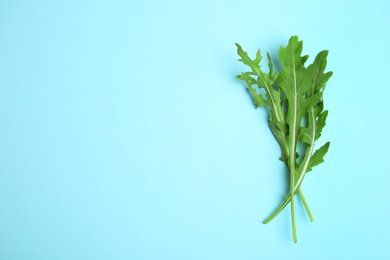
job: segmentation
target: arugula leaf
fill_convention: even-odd
[[[269,72],[265,73],[261,69],[260,65],[262,58],[260,50],[257,51],[255,59],[253,61],[238,43],[236,47],[240,60],[252,70],[236,76],[245,82],[256,107],[268,107],[270,113],[269,120],[270,128],[281,148],[281,155],[280,159],[288,167],[290,176],[290,188],[285,200],[279,206],[263,223],[268,223],[280,213],[287,205],[291,202],[291,212],[293,240],[297,243],[295,212],[295,202],[294,198],[296,194],[300,197],[311,221],[313,221],[312,214],[300,187],[307,172],[324,161],[324,157],[330,146],[329,141],[314,152],[315,143],[320,137],[326,122],[328,111],[324,111],[323,92],[327,82],[332,75],[332,71],[325,73],[328,51],[321,51],[316,57],[313,63],[306,67],[304,63],[308,60],[308,55],[301,56],[304,42],[298,40],[298,36],[293,36],[289,39],[288,46],[279,48],[279,59],[284,70],[276,73],[270,56],[267,52]],[[300,142],[305,149],[303,158],[298,162],[299,155],[297,150]],[[265,95],[259,94],[257,89],[265,90]]]
[[[285,114],[282,108],[281,90],[273,87],[277,78],[277,73],[273,73],[273,64],[270,55],[267,53],[269,72],[268,74],[261,70],[260,65],[262,58],[260,50],[257,50],[256,57],[253,61],[237,42],[237,54],[241,57],[240,61],[251,68],[252,72],[246,72],[236,77],[246,82],[249,92],[253,99],[254,103],[257,107],[266,106],[270,109],[270,127],[272,130],[274,135],[281,147],[283,160],[286,160],[288,152],[285,140],[286,138],[285,132],[278,126],[285,126]],[[257,88],[265,90],[265,99],[259,94],[257,92],[254,85],[257,85]],[[254,75],[257,79],[253,78]]]

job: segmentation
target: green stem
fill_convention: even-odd
[[[263,222],[263,224],[266,224],[273,220],[283,209],[287,206],[291,199],[291,198],[289,195],[270,216],[266,218]]]
[[[314,219],[310,209],[304,195],[303,194],[300,188],[298,189],[298,193],[304,206],[310,220],[312,223],[314,220]]]
[[[263,224],[266,224],[273,220],[285,207],[289,204],[291,200],[291,196],[287,196],[283,202],[279,205],[277,209],[275,209],[273,213],[266,218],[263,222]],[[301,189],[300,187],[297,192],[300,197],[303,204],[310,220],[312,223],[314,220],[310,208],[305,198]]]
[[[295,173],[293,169],[290,174],[290,189],[291,207],[291,211],[292,229],[293,239],[294,243],[297,243],[297,236],[296,227],[295,208],[295,202],[294,195],[295,195],[294,191],[294,187],[295,179],[294,181]]]

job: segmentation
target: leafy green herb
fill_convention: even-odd
[[[297,242],[295,211],[295,194],[299,196],[308,214],[310,221],[314,221],[312,214],[300,187],[307,172],[324,161],[324,157],[329,148],[329,141],[315,151],[315,142],[320,138],[322,130],[325,125],[328,111],[324,110],[323,93],[326,84],[333,72],[325,72],[328,51],[321,51],[310,66],[305,66],[308,56],[301,56],[303,46],[303,42],[298,40],[298,36],[291,36],[287,47],[280,47],[279,58],[283,68],[282,72],[274,72],[273,64],[270,56],[267,52],[269,72],[265,73],[261,70],[260,65],[262,58],[260,50],[257,51],[255,59],[253,61],[238,43],[237,52],[240,57],[240,61],[249,67],[250,71],[242,73],[236,77],[245,81],[256,108],[264,106],[269,107],[269,125],[281,149],[281,160],[289,168],[290,182],[290,189],[285,199],[271,215],[264,220],[265,225],[274,218],[291,202],[292,231],[294,243]],[[303,158],[299,158],[299,152],[303,152]],[[264,94],[260,94],[258,89],[263,89]]]

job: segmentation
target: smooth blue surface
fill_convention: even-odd
[[[0,260],[95,259],[390,259],[388,244],[390,240],[390,188],[388,103],[390,92],[388,76],[390,55],[388,30],[390,5],[388,1],[249,1],[176,1],[0,1]],[[331,141],[331,147],[324,163],[306,177],[303,188],[315,218],[314,224],[309,222],[300,203],[297,210],[298,245],[292,243],[289,209],[268,225],[261,222],[279,203],[288,189],[285,170],[278,160],[280,151],[268,128],[266,110],[254,108],[242,83],[233,77],[247,68],[238,63],[234,42],[239,42],[252,56],[258,48],[275,56],[280,45],[285,45],[291,35],[298,35],[304,42],[304,52],[312,59],[320,50],[330,49],[328,69],[334,71],[325,93],[326,106],[330,112],[321,142]]]

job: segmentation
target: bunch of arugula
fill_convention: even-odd
[[[265,106],[269,108],[269,126],[281,149],[281,155],[280,159],[289,168],[290,189],[285,199],[269,217],[264,220],[264,224],[268,223],[278,215],[290,202],[291,204],[292,229],[294,244],[297,241],[294,198],[296,194],[300,197],[309,217],[310,221],[313,221],[313,216],[301,189],[302,182],[307,172],[311,171],[313,167],[323,162],[324,155],[328,152],[330,142],[326,143],[314,152],[315,142],[319,139],[329,111],[324,110],[323,93],[327,82],[332,75],[332,72],[325,72],[328,51],[324,50],[319,53],[312,64],[306,67],[307,55],[301,57],[303,42],[298,40],[298,36],[292,36],[287,46],[279,48],[279,59],[284,71],[274,72],[273,64],[269,53],[267,53],[269,73],[261,71],[260,64],[262,57],[259,49],[253,61],[238,43],[237,52],[241,58],[239,60],[249,67],[250,71],[236,77],[246,82],[247,87],[256,107]],[[300,159],[299,152],[304,155]],[[265,94],[261,94],[260,88]]]

